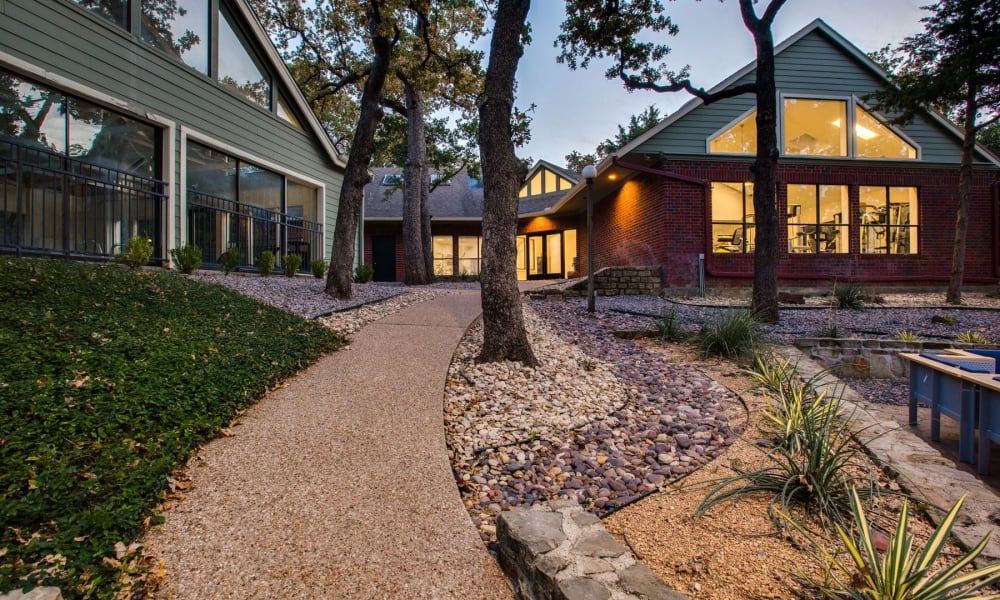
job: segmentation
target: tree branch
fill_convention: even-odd
[[[744,84],[717,92],[711,93],[701,88],[697,88],[692,85],[689,79],[678,81],[673,81],[669,84],[663,85],[650,81],[641,80],[638,76],[625,74],[623,70],[619,69],[619,75],[629,90],[644,89],[664,93],[684,91],[699,98],[706,104],[710,104],[728,98],[755,92],[755,86],[751,84]]]

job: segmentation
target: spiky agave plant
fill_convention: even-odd
[[[856,530],[854,538],[837,523],[836,529],[851,558],[851,564],[845,564],[819,546],[831,569],[832,585],[818,586],[825,598],[865,600],[952,600],[976,598],[1000,598],[1000,594],[981,594],[980,591],[1000,580],[1000,563],[995,563],[967,572],[962,573],[983,551],[989,540],[989,534],[975,547],[950,566],[932,572],[931,569],[944,547],[964,500],[964,496],[955,503],[935,529],[922,550],[914,547],[912,535],[908,531],[908,502],[903,502],[895,532],[891,537],[884,555],[880,558],[874,544],[872,534],[856,490],[850,490],[852,514]]]

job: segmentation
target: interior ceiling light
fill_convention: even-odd
[[[863,140],[869,140],[879,136],[880,134],[859,124],[855,124],[856,135]],[[841,119],[838,118],[831,123],[838,128],[841,126]]]
[[[618,177],[616,174],[612,173],[608,175],[608,180],[613,181],[615,181]]]

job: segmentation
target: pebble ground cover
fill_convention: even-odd
[[[0,258],[0,355],[4,360],[0,378],[0,592],[37,584],[59,586],[66,598],[112,597],[129,580],[130,542],[153,515],[153,508],[170,485],[172,475],[197,445],[212,437],[240,411],[267,390],[343,342],[327,328],[215,285],[209,285],[170,273],[128,270],[118,265],[93,265],[67,261]]]

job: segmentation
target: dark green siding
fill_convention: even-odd
[[[779,93],[787,95],[800,94],[863,97],[882,87],[884,81],[819,30],[814,30],[776,56],[776,80]],[[706,155],[706,140],[756,104],[753,95],[745,95],[704,106],[699,106],[670,125],[638,148],[636,152],[696,155]],[[897,127],[921,147],[921,163],[959,163],[962,141],[940,124],[927,119],[918,119],[908,125]],[[752,71],[732,84],[753,83],[756,71]]]
[[[311,132],[299,129],[166,54],[155,49],[109,22],[65,0],[3,0],[0,18],[0,51],[84,86],[126,102],[131,109],[168,119],[176,123],[174,173],[177,189],[173,189],[173,202],[179,202],[180,174],[180,128],[185,127],[223,143],[325,184],[328,254],[333,232],[342,177],[327,152]],[[181,216],[178,211],[175,227],[179,228]]]

